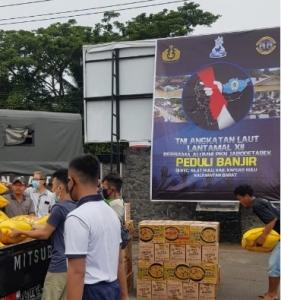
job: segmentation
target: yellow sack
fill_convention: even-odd
[[[3,194],[7,192],[8,190],[8,188],[2,183],[0,183],[0,194]]]
[[[4,213],[4,212],[0,210],[0,223],[8,219],[10,218]]]
[[[12,228],[13,229],[23,230],[27,231],[32,229],[32,226],[26,222],[18,220],[11,220],[9,219],[0,223],[0,242],[2,242],[4,244],[11,244],[18,243],[24,240],[27,237],[22,236],[16,237],[11,237]]]
[[[0,248],[2,248],[6,246],[4,244],[0,242]]]
[[[246,249],[250,251],[261,252],[271,252],[272,250],[280,239],[280,236],[276,231],[272,230],[271,231],[267,236],[263,245],[261,246],[253,246],[256,239],[263,233],[264,227],[257,227],[259,228],[254,228],[249,230],[243,234],[242,240],[241,242],[242,248]]]
[[[2,208],[6,206],[9,202],[9,201],[2,196],[0,196],[0,208]]]
[[[33,224],[36,225],[42,225],[46,224],[49,217],[49,215],[45,215],[41,217],[36,220],[34,220]]]
[[[32,215],[20,215],[10,218],[10,220],[21,221],[27,222],[27,223],[32,225],[38,218],[36,216]]]

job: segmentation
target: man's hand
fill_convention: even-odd
[[[21,231],[16,229],[12,229],[11,233],[10,234],[11,237],[14,238],[24,235],[25,234]]]
[[[266,235],[262,234],[255,240],[254,245],[255,246],[260,247],[264,244],[266,237]]]

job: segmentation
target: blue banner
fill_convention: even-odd
[[[157,41],[153,120],[152,160],[151,169],[151,199],[167,201],[225,201],[234,200],[233,191],[238,184],[251,184],[257,195],[276,201],[280,200],[280,56],[280,28],[268,29],[202,36],[163,39]]]

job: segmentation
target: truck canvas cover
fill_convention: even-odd
[[[23,175],[28,175],[33,173],[33,171],[38,169],[43,171],[47,174],[51,174],[55,170],[59,168],[66,167],[69,161],[74,157],[83,153],[82,146],[82,122],[79,114],[32,111],[0,110],[0,175],[10,174]]]

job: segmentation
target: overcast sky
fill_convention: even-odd
[[[215,33],[240,30],[280,26],[280,0],[196,0],[195,2],[200,4],[200,8],[206,11],[221,15],[221,17],[211,28],[200,26],[194,32],[194,34],[211,33]],[[22,19],[2,20],[4,19],[41,14],[52,13],[70,10],[84,9],[117,4],[124,4],[130,2],[139,2],[140,0],[69,0],[0,0],[0,29],[6,30],[13,29],[17,30],[21,29],[30,30],[45,27],[55,22],[66,22],[67,18],[62,19],[20,24],[2,25],[3,23],[10,22],[22,21],[27,19]],[[126,6],[118,6],[122,8],[139,6],[147,6],[140,8],[136,8],[121,12],[120,21],[125,21],[139,14],[144,12],[148,13],[161,11],[163,8],[174,9],[182,4],[180,3],[173,3],[160,6],[146,7],[152,4],[166,3],[176,0],[149,0],[152,2],[133,4]],[[76,17],[75,18],[80,25],[92,26],[101,19],[102,14],[91,15]],[[5,5],[15,4],[33,1],[46,1],[27,5],[21,5],[6,7],[2,7]],[[64,15],[88,13],[94,12],[94,10],[88,10],[81,12],[68,13]],[[46,18],[55,16],[36,17],[32,19]],[[98,9],[98,11],[102,11],[106,9]]]

